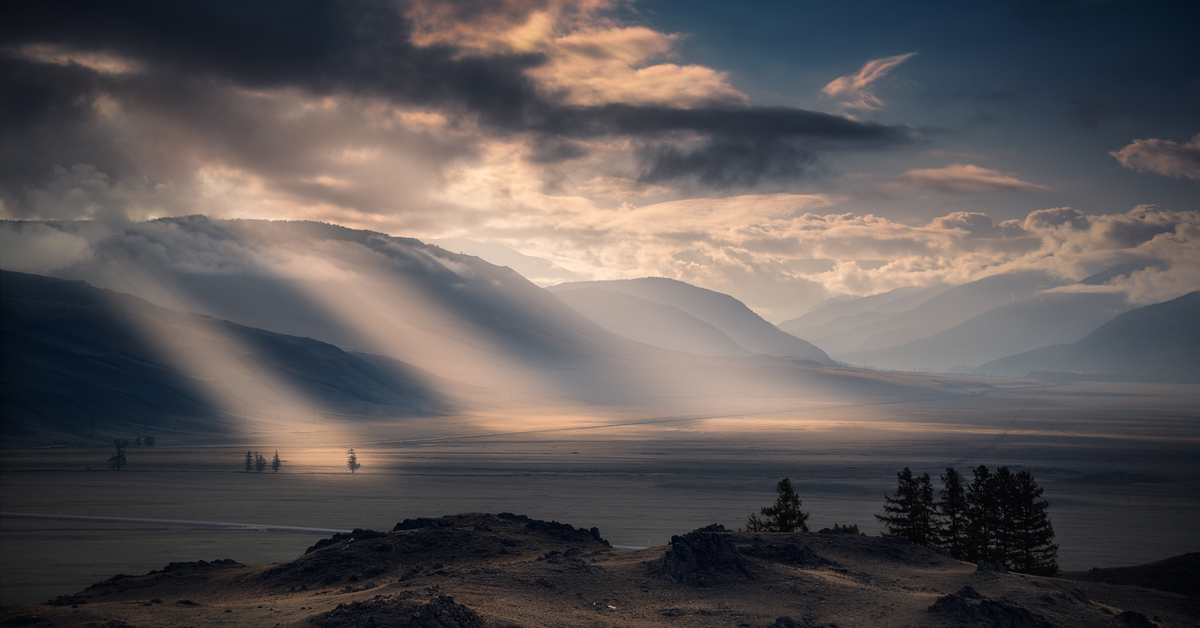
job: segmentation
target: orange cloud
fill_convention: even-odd
[[[841,99],[840,106],[845,109],[880,110],[884,104],[871,90],[873,84],[886,76],[898,65],[917,53],[911,53],[873,60],[866,63],[858,73],[838,78],[826,85],[821,91],[824,96]]]
[[[1185,177],[1200,181],[1200,134],[1196,134],[1189,142],[1181,144],[1168,140],[1154,139],[1136,140],[1120,150],[1110,152],[1124,167],[1142,172],[1150,172],[1175,178]]]
[[[891,181],[888,186],[922,190],[930,190],[949,193],[979,193],[1048,190],[1046,186],[1025,182],[1009,174],[968,164],[953,164],[942,168],[909,170]]]

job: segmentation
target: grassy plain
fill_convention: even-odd
[[[0,499],[6,512],[255,523],[343,529],[388,529],[404,518],[464,512],[510,512],[595,527],[615,545],[665,545],[672,536],[716,521],[735,528],[754,510],[773,501],[775,481],[791,476],[814,528],[853,522],[875,534],[883,495],[895,489],[895,472],[904,466],[936,476],[951,464],[966,474],[976,464],[1030,469],[1045,488],[1060,546],[1060,565],[1069,570],[1136,564],[1200,549],[1200,386],[1096,383],[1047,384],[1006,380],[978,380],[987,383],[970,393],[894,403],[796,403],[793,409],[762,414],[710,416],[540,410],[389,421],[317,423],[241,436],[234,442],[160,440],[156,448],[130,448],[127,470],[103,470],[111,448],[96,446],[4,451],[0,466]],[[324,534],[277,530],[255,531],[188,524],[95,522],[5,517],[0,518],[0,593],[5,604],[41,601],[118,573],[143,573],[172,561],[230,558],[249,564],[292,559]],[[240,473],[247,448],[269,457],[278,448],[285,467],[278,475]],[[345,449],[353,446],[363,467],[353,476],[345,467]]]

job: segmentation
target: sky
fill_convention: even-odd
[[[1200,287],[1200,8],[1189,2],[1095,0],[974,3],[471,0],[108,1],[66,1],[20,2],[0,25],[0,218],[19,220],[93,220],[114,226],[166,216],[316,220],[422,239],[462,238],[511,247],[591,280],[663,275],[734,295],[776,323],[832,296],[872,294],[899,287],[965,282],[1002,271],[1035,269],[1078,280],[1118,263],[1145,260],[1148,268],[1091,290],[1121,290],[1135,303],[1156,303]]]

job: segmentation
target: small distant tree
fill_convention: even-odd
[[[885,525],[884,536],[895,536],[904,537],[916,545],[928,545],[938,541],[937,526],[934,510],[933,490],[930,477],[927,472],[918,477],[914,476],[909,468],[905,467],[902,471],[897,473],[898,485],[895,495],[885,496],[884,515],[875,515],[876,519]]]
[[[141,447],[143,444],[143,440],[141,436],[139,436],[135,439],[134,446]]]
[[[262,473],[265,469],[267,465],[266,459],[257,452],[255,452],[254,457],[254,465],[256,473]]]
[[[277,473],[281,467],[282,463],[277,450],[276,450],[273,458],[271,464],[272,472]]]
[[[143,440],[144,446],[152,447],[156,445],[156,441],[155,437],[151,436],[146,436]]]
[[[348,455],[347,466],[353,475],[357,469],[361,467],[360,463],[358,463],[356,455],[353,448],[348,450]]]
[[[962,477],[953,467],[948,467],[944,475],[940,476],[942,487],[936,506],[937,513],[940,517],[939,536],[939,543],[951,552],[954,557],[963,559],[967,552],[968,541],[967,526],[968,505]]]
[[[254,460],[252,452],[248,450],[245,455],[244,466],[245,472],[248,473],[252,472],[254,463]]]
[[[789,478],[783,478],[776,486],[778,497],[775,505],[761,508],[762,520],[755,513],[750,515],[747,522],[747,531],[754,532],[780,532],[809,531],[807,520],[810,514],[800,511],[802,503],[799,497],[794,490]]]
[[[126,465],[126,455],[125,450],[130,443],[124,439],[114,439],[113,444],[116,450],[114,455],[109,458],[108,463],[108,468],[120,471],[122,467]]]
[[[860,530],[857,524],[848,524],[844,525],[835,523],[832,530],[845,534],[851,534],[856,535],[860,534]]]

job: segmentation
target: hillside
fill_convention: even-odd
[[[837,356],[852,364],[868,364],[875,368],[906,369],[912,368],[927,372],[965,371],[977,365],[1015,353],[1051,345],[1077,341],[1130,307],[1123,295],[1111,293],[1048,293],[993,309],[926,338],[879,350],[847,353]]]
[[[716,356],[744,356],[750,353],[717,328],[673,306],[658,303],[626,294],[600,288],[578,288],[554,292],[556,296],[573,309],[610,331],[623,337],[657,347],[699,355]]]
[[[745,626],[762,628],[892,626],[1112,627],[1188,625],[1200,612],[1200,599],[1147,588],[998,573],[954,560],[939,549],[913,546],[902,540],[832,533],[758,534],[728,532],[718,525],[673,537],[669,546],[629,551],[611,548],[595,527],[590,530],[505,513],[500,515],[473,514],[401,521],[390,533],[358,530],[320,541],[298,559],[275,565],[245,565],[225,560],[174,563],[142,576],[120,575],[44,605],[3,607],[0,618],[6,626],[139,626],[235,625],[253,627],[332,627],[482,628],[553,626]]]
[[[975,370],[981,374],[1006,376],[1061,377],[1084,379],[1118,379],[1132,381],[1163,381],[1200,382],[1200,295],[1200,290],[1166,302],[1131,310],[1116,317],[1075,343],[1051,346],[995,360],[982,365]]]
[[[275,333],[160,307],[133,296],[93,287],[88,284],[0,270],[0,325],[3,371],[2,387],[3,431],[6,446],[25,439],[75,439],[138,429],[144,432],[237,433],[249,425],[236,414],[250,412],[280,416],[290,411],[306,413],[313,411],[359,414],[371,406],[377,414],[437,413],[449,407],[443,396],[430,387],[436,378],[401,362],[381,367],[320,341]]]
[[[808,342],[785,332],[763,319],[738,300],[728,295],[701,288],[679,281],[663,278],[642,278],[627,280],[582,282],[562,284],[548,288],[555,294],[586,288],[596,288],[629,295],[652,302],[672,306],[714,327],[751,353],[805,359],[829,365],[834,363],[825,352]]]

